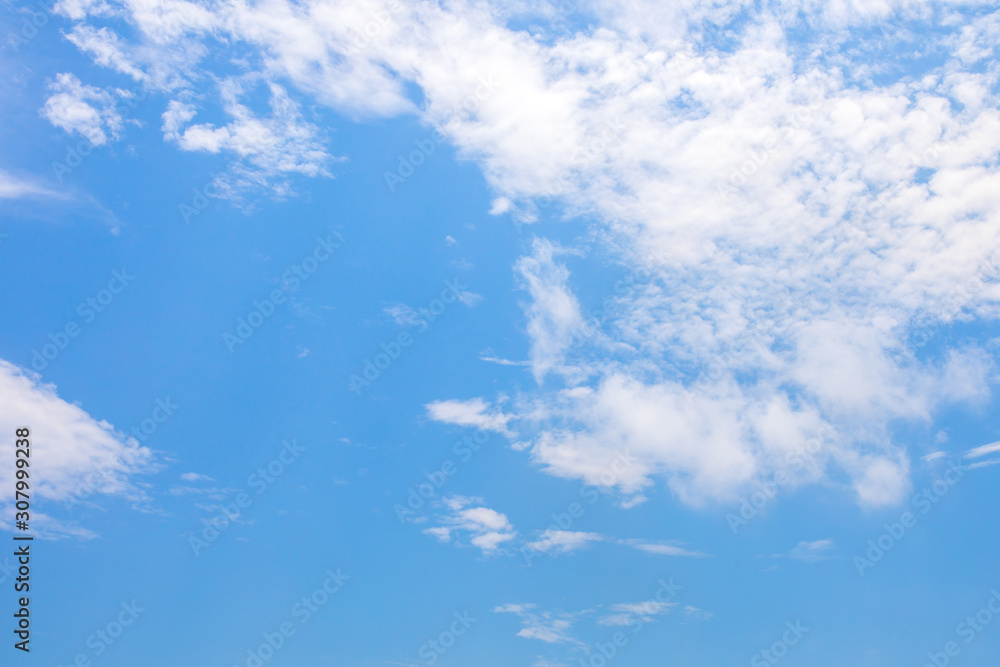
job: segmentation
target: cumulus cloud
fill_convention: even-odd
[[[0,359],[0,454],[8,461],[14,460],[15,428],[30,427],[32,484],[34,497],[41,502],[54,501],[65,503],[91,502],[102,496],[122,498],[137,503],[146,500],[145,490],[132,479],[152,466],[154,457],[151,451],[117,430],[107,421],[96,419],[79,407],[59,397],[55,386],[43,382],[37,374]],[[33,520],[38,520],[38,528],[54,536],[93,537],[93,532],[52,517],[43,504],[38,508],[49,514],[33,513]],[[0,467],[0,484],[13,489],[14,481],[14,466]],[[0,518],[8,528],[12,506],[2,506]]]
[[[115,96],[104,90],[84,84],[74,75],[69,73],[60,73],[49,87],[51,94],[47,99],[41,111],[42,115],[54,125],[71,134],[78,134],[86,138],[93,146],[99,146],[119,137],[123,127],[123,120],[121,114],[116,108]]]

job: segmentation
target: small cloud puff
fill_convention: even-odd
[[[828,553],[834,546],[833,541],[828,539],[811,541],[803,541],[799,543],[793,548],[789,554],[791,558],[808,562],[816,562],[828,557]]]
[[[443,503],[449,512],[439,517],[440,525],[425,529],[423,532],[449,544],[455,538],[456,542],[461,538],[466,538],[471,545],[480,549],[484,555],[491,555],[497,552],[502,544],[515,538],[516,532],[507,517],[503,514],[481,505],[483,499],[455,496],[445,500]]]

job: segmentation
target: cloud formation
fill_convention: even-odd
[[[14,460],[15,429],[27,426],[31,432],[31,472],[33,496],[42,503],[40,509],[46,511],[45,501],[68,503],[92,502],[101,496],[122,498],[137,504],[147,499],[144,488],[133,480],[136,475],[151,469],[155,457],[148,448],[140,446],[135,439],[118,431],[107,421],[95,419],[79,407],[59,397],[54,385],[42,382],[37,374],[0,359],[0,455],[9,462]],[[42,535],[55,536],[94,537],[91,531],[38,512],[38,504],[32,519]],[[14,487],[14,466],[2,466],[0,470],[0,483],[9,489]],[[0,519],[7,528],[13,518],[12,505],[1,506]]]
[[[515,613],[520,619],[523,626],[516,635],[523,638],[539,640],[550,644],[565,643],[574,644],[579,642],[570,633],[571,628],[575,615],[548,611],[535,611],[535,604],[507,604],[494,607],[494,613]]]
[[[42,115],[54,125],[71,134],[77,134],[84,137],[94,146],[99,146],[119,137],[123,128],[122,114],[117,110],[115,96],[104,90],[84,84],[72,73],[60,73],[49,87],[51,94],[47,99],[41,111]]]
[[[640,621],[646,623],[654,621],[655,617],[666,613],[678,603],[649,600],[645,602],[612,604],[609,609],[615,613],[600,618],[597,622],[602,625],[621,626],[633,625]]]
[[[217,40],[242,44],[248,80],[264,82],[282,104],[294,94],[358,118],[414,112],[480,167],[495,196],[494,214],[512,216],[521,227],[551,212],[588,226],[581,261],[643,269],[652,279],[614,293],[613,308],[583,345],[570,344],[582,324],[580,291],[557,244],[540,236],[514,268],[523,289],[532,375],[539,385],[503,423],[516,425],[532,461],[554,475],[592,481],[614,450],[628,444],[638,463],[611,486],[629,495],[662,481],[685,503],[728,502],[775,471],[789,451],[828,427],[834,431],[796,485],[837,479],[861,506],[898,503],[909,488],[910,451],[893,437],[893,423],[930,421],[943,407],[987,401],[996,378],[993,357],[979,340],[937,351],[914,342],[913,334],[962,321],[995,321],[1000,315],[1000,111],[995,100],[997,21],[975,2],[818,3],[787,0],[766,5],[602,1],[579,9],[591,30],[574,25],[550,3],[527,9],[518,4],[306,0],[209,5],[163,0],[154,11],[132,2],[65,1],[58,7],[75,22],[69,37],[99,63],[159,91],[175,104],[163,133],[181,148],[230,152],[266,171],[318,172],[318,135],[297,120],[269,125],[220,96],[232,123],[191,125],[194,85],[208,76],[233,82],[231,74],[205,72]],[[55,117],[76,132],[108,132],[110,127],[80,106]],[[851,27],[880,27],[885,38],[844,47]],[[886,59],[887,47],[895,53],[934,53],[934,59]],[[250,134],[267,138],[264,156],[248,152]],[[475,95],[487,80],[490,94]]]
[[[425,407],[431,419],[444,423],[461,426],[474,427],[483,430],[493,431],[503,434],[509,434],[507,423],[511,417],[505,414],[498,408],[494,408],[481,398],[462,400],[455,399],[434,401]]]
[[[0,169],[0,200],[5,199],[18,199],[30,197],[57,197],[60,195],[30,180],[20,178]]]
[[[605,540],[602,535],[595,533],[547,529],[540,536],[536,541],[527,543],[527,547],[536,551],[553,555],[572,552],[584,548],[591,543]]]
[[[298,105],[280,85],[271,82],[265,85],[269,101],[270,116],[259,116],[240,100],[255,92],[262,82],[257,75],[228,79],[220,83],[220,95],[225,113],[233,120],[223,125],[208,123],[191,123],[197,114],[197,108],[191,104],[172,99],[162,116],[164,137],[186,151],[212,153],[229,153],[240,159],[241,168],[236,172],[245,179],[268,179],[297,174],[308,176],[331,176],[328,167],[335,159],[326,152],[318,127],[303,120]]]
[[[425,529],[424,533],[431,535],[446,543],[453,542],[460,543],[465,540],[470,544],[480,549],[485,556],[497,553],[503,544],[517,537],[513,526],[505,515],[482,505],[482,499],[454,496],[443,501],[447,512],[438,517],[439,525]]]
[[[812,541],[803,541],[798,543],[790,552],[790,557],[799,560],[807,562],[816,562],[829,556],[829,552],[834,548],[834,541],[827,539]]]

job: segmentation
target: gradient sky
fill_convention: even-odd
[[[1000,295],[1000,13],[981,2],[484,2],[65,0],[53,5],[6,3],[0,25],[0,313],[0,529],[12,533],[14,428],[33,429],[32,653],[2,646],[0,664],[200,667],[693,665],[987,666],[1000,654],[1000,529],[998,522]],[[0,608],[8,620],[15,603],[11,556],[0,556]]]

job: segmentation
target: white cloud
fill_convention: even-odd
[[[833,540],[826,539],[813,541],[803,541],[798,543],[790,552],[790,557],[807,562],[816,562],[828,557],[829,552],[834,548]]]
[[[685,605],[682,609],[685,615],[699,619],[704,620],[710,619],[714,616],[714,612],[707,612],[699,608],[689,605]]]
[[[383,309],[384,312],[391,317],[396,324],[403,326],[419,326],[424,329],[427,325],[427,322],[416,310],[409,306],[404,304],[394,304]]]
[[[445,543],[467,539],[470,544],[478,548],[486,555],[496,554],[502,545],[516,537],[516,531],[506,516],[494,510],[481,505],[482,499],[455,496],[445,500],[444,504],[448,512],[438,518],[440,525],[425,529],[423,532],[433,536]]]
[[[84,137],[95,146],[99,146],[119,137],[123,127],[122,116],[116,108],[115,97],[109,92],[84,84],[73,74],[60,73],[48,88],[53,94],[48,97],[41,111],[42,115],[54,125],[71,134],[75,133]]]
[[[671,488],[687,502],[696,502],[728,494],[753,478],[757,465],[747,435],[764,428],[765,418],[773,414],[783,430],[781,439],[769,444],[780,451],[786,442],[803,441],[822,424],[814,415],[797,413],[784,403],[760,406],[734,389],[704,396],[687,390],[679,383],[643,384],[620,374],[608,377],[596,390],[584,387],[563,391],[547,406],[546,421],[553,426],[542,432],[531,451],[533,459],[554,474],[582,479],[591,484],[622,489],[625,493],[637,493],[649,484],[651,475],[664,474]],[[628,452],[628,466],[619,465],[615,474],[615,459],[619,452]]]
[[[541,535],[538,540],[529,543],[525,546],[537,551],[554,555],[572,552],[587,547],[590,543],[605,540],[602,535],[595,533],[547,529]]]
[[[148,81],[149,77],[143,71],[132,64],[125,52],[127,47],[117,35],[106,27],[96,29],[88,25],[77,25],[67,36],[68,40],[75,45],[82,51],[89,54],[97,64],[110,68],[127,75],[140,82]],[[69,3],[63,2],[64,7]],[[75,11],[78,15],[83,12]]]
[[[575,616],[574,614],[557,613],[545,611],[536,613],[534,604],[507,604],[496,607],[493,611],[499,613],[514,613],[520,617],[523,627],[518,631],[517,636],[530,639],[536,639],[548,643],[568,643],[575,644],[580,643],[569,633]]]
[[[188,482],[209,481],[214,481],[211,477],[197,473],[191,472],[180,474],[180,479]]]
[[[651,543],[639,540],[624,540],[623,542],[641,551],[653,554],[660,555],[684,557],[704,557],[706,554],[688,549],[684,547],[673,544],[657,543]]]
[[[511,201],[503,196],[493,200],[489,213],[491,215],[501,215],[511,209],[512,205]]]
[[[184,103],[177,100],[173,100],[168,103],[167,109],[162,115],[162,131],[167,138],[176,140],[180,138],[180,132],[184,126],[194,118],[197,112],[196,108],[193,105]]]
[[[1000,452],[1000,441],[976,447],[967,451],[964,456],[967,458],[976,458],[990,454]]]
[[[89,540],[98,537],[97,533],[78,524],[57,519],[43,512],[32,511],[30,520],[31,534],[42,539],[50,540],[71,539]],[[18,511],[12,503],[11,505],[0,505],[0,526],[13,532]]]
[[[26,426],[30,429],[32,489],[35,498],[41,501],[92,502],[101,496],[120,497],[133,502],[146,501],[146,495],[142,487],[131,480],[135,475],[149,470],[153,460],[152,452],[104,421],[95,419],[78,406],[67,402],[58,396],[54,385],[43,383],[38,375],[0,359],[0,456],[7,461],[14,461],[15,429]],[[55,535],[90,537],[91,532],[49,516],[45,518],[36,513],[40,529],[47,527]],[[14,488],[14,466],[0,466],[0,483],[6,488]],[[5,506],[3,516],[7,516],[10,506]]]
[[[234,493],[235,489],[228,488],[210,487],[178,486],[169,488],[169,493],[174,496],[197,495],[203,495],[215,500],[223,500],[227,494]]]
[[[529,366],[531,362],[527,361],[517,361],[491,356],[481,356],[480,359],[487,362],[507,366]]]
[[[510,434],[507,428],[507,423],[510,419],[510,415],[505,415],[499,408],[493,409],[489,403],[480,398],[475,398],[463,401],[456,399],[435,401],[425,406],[431,419],[441,422],[455,425],[473,427],[484,430],[494,431],[506,435]]]
[[[519,260],[516,269],[532,299],[527,311],[528,320],[527,331],[532,342],[531,353],[532,369],[536,380],[540,382],[551,369],[562,365],[564,354],[584,324],[577,299],[567,286],[569,271],[553,259],[561,250],[546,240],[536,239],[533,244],[533,254]]]
[[[853,470],[854,476],[854,488],[862,505],[877,507],[894,504],[909,490],[909,464],[904,453],[900,452],[893,458],[874,456],[859,457]]]
[[[563,619],[555,619],[542,617],[538,621],[528,624],[517,633],[517,636],[530,639],[536,639],[550,643],[572,642],[572,638],[568,635],[568,631],[571,625],[570,621]]]
[[[614,604],[610,606],[610,610],[615,613],[598,619],[598,623],[602,625],[621,626],[632,625],[638,621],[645,623],[654,621],[656,616],[666,614],[676,603],[649,600],[643,602]]]
[[[522,604],[508,603],[506,604],[497,606],[492,611],[496,613],[515,613],[519,614],[535,607],[535,604]]]
[[[1000,441],[976,447],[965,452],[964,458],[978,458],[1000,452]],[[969,466],[971,468],[980,468],[1000,464],[1000,458],[994,458],[974,463]]]
[[[440,313],[433,313],[431,307],[414,308],[401,302],[383,308],[383,312],[391,317],[397,325],[419,327],[421,331],[427,329]],[[460,288],[457,283],[453,284],[447,281],[450,292],[456,297],[459,302],[468,307],[474,307],[483,300],[482,295]]]
[[[51,191],[37,183],[32,181],[19,178],[3,170],[0,170],[0,200],[5,199],[15,199],[40,196],[53,197],[59,197],[58,193]]]
[[[537,656],[536,660],[532,665],[532,667],[568,667],[565,663],[557,662],[553,661],[541,656]]]
[[[446,543],[450,541],[451,537],[451,527],[431,527],[423,531],[424,533],[435,537],[441,541]]]
[[[473,307],[484,300],[484,297],[480,294],[465,290],[459,290],[457,293],[458,300],[464,305],[468,307]]]
[[[227,152],[237,158],[239,167],[233,171],[247,180],[267,181],[295,174],[310,176],[329,176],[328,166],[334,159],[326,151],[316,126],[303,120],[298,105],[281,86],[271,82],[265,85],[269,98],[270,116],[260,117],[240,100],[253,92],[261,83],[258,76],[225,79],[219,87],[225,113],[234,120],[219,126],[210,123],[188,124],[195,118],[196,110],[193,105],[172,99],[163,115],[162,128],[165,138],[177,144],[182,150],[211,153]]]
[[[828,424],[836,431],[795,484],[841,479],[859,503],[872,506],[900,502],[909,487],[909,450],[892,436],[891,423],[928,420],[949,403],[980,403],[988,398],[994,378],[991,358],[974,347],[937,353],[910,345],[909,334],[927,325],[1000,318],[1000,111],[994,94],[1000,70],[978,65],[996,57],[997,17],[968,3],[855,2],[701,3],[615,2],[579,7],[593,30],[575,31],[552,8],[525,10],[503,4],[414,2],[398,7],[367,1],[198,5],[182,0],[163,0],[155,5],[67,0],[62,9],[82,28],[112,12],[130,26],[120,34],[75,31],[88,54],[122,72],[135,70],[182,101],[206,75],[208,45],[228,40],[245,46],[244,66],[266,80],[357,117],[415,112],[479,165],[495,194],[493,212],[514,210],[527,221],[545,206],[589,226],[594,245],[620,265],[646,267],[654,278],[636,289],[615,294],[615,309],[590,345],[570,345],[579,321],[578,289],[551,242],[539,239],[516,270],[532,301],[526,306],[532,368],[537,380],[564,384],[525,401],[521,415],[537,432],[530,456],[553,475],[591,480],[614,449],[633,442],[638,464],[614,486],[630,494],[663,478],[684,503],[728,499],[774,472],[791,450]],[[249,112],[226,125],[202,124],[175,131],[178,145],[205,150],[249,151],[262,124],[274,138],[283,134]],[[274,141],[260,158],[268,165],[316,165],[300,153],[318,139],[306,132],[301,143]],[[883,28],[884,39],[844,47],[852,25]],[[932,31],[899,29],[902,20],[930,26],[941,11],[950,18]],[[939,65],[909,59],[908,54],[939,53]],[[379,29],[360,46],[357,37],[373,19]],[[903,61],[889,61],[879,51],[888,42]],[[406,95],[407,86],[419,87],[420,108]],[[538,25],[532,34],[513,26]],[[728,34],[723,45],[709,35]]]

